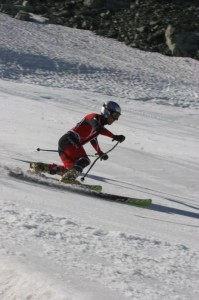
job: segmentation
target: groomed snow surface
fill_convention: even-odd
[[[199,233],[198,211],[199,207],[199,68],[198,62],[191,59],[166,57],[156,53],[149,53],[130,48],[116,41],[102,38],[89,32],[58,26],[24,22],[13,19],[6,15],[0,14],[0,142],[0,183],[1,187],[0,212],[0,300],[160,300],[199,300]],[[99,112],[102,104],[108,100],[118,101],[122,108],[122,117],[109,128],[113,133],[126,135],[126,140],[111,152],[107,161],[97,162],[85,183],[101,184],[105,192],[141,198],[152,198],[153,204],[146,209],[107,201],[73,192],[19,180],[8,175],[8,169],[22,168],[25,172],[29,166],[19,159],[60,163],[57,153],[37,152],[35,148],[57,149],[58,139],[88,113]],[[100,135],[99,142],[105,152],[115,144],[108,138]],[[90,144],[84,147],[90,155],[95,153]]]

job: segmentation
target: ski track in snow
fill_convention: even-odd
[[[0,184],[1,188],[0,207],[0,300],[128,300],[196,300],[199,296],[198,290],[199,282],[198,219],[199,131],[199,67],[198,62],[188,58],[174,58],[132,49],[116,41],[96,36],[90,32],[59,26],[29,23],[13,19],[6,15],[0,13],[0,139],[1,143],[0,160]],[[89,183],[102,184],[104,192],[154,199],[152,206],[146,209],[105,201],[70,191],[63,191],[17,180],[8,176],[8,169],[19,167],[26,171],[28,165],[16,159],[61,163],[56,154],[37,152],[36,147],[56,149],[58,138],[90,111],[98,111],[103,102],[108,100],[118,101],[122,107],[122,118],[110,128],[113,133],[126,135],[126,141],[117,147],[110,155],[108,162],[96,164],[87,179]],[[105,152],[113,146],[112,141],[100,136],[100,143]],[[93,155],[93,149],[88,144],[86,150]]]

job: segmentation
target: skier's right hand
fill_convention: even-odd
[[[125,136],[121,135],[114,135],[113,139],[111,140],[113,141],[117,141],[121,143],[125,140]]]
[[[100,160],[102,161],[103,160],[107,160],[108,159],[108,155],[105,153],[101,152],[97,154],[100,156]]]

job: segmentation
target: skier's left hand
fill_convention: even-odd
[[[111,140],[113,141],[117,141],[121,143],[125,140],[125,136],[121,135],[114,135],[113,139]]]

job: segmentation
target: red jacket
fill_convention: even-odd
[[[89,141],[97,152],[98,153],[102,152],[99,146],[97,139],[97,137],[99,134],[107,136],[113,139],[114,135],[113,133],[112,133],[104,127],[107,123],[106,119],[101,115],[96,113],[92,113],[88,115],[87,115],[74,127],[69,131],[71,131],[76,133],[79,137],[80,145],[84,145]]]

